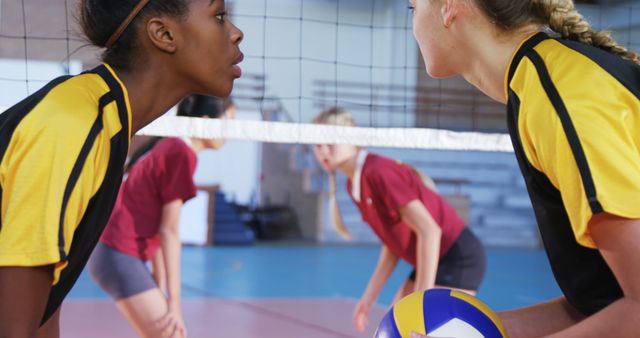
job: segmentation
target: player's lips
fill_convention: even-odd
[[[241,77],[242,73],[242,69],[237,65],[240,63],[244,60],[244,55],[241,51],[238,56],[234,62],[232,66],[234,75],[237,78]]]
[[[241,52],[239,52],[239,54],[236,58],[233,64],[236,65],[240,63],[244,60],[244,54]]]

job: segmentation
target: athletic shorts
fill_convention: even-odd
[[[130,297],[140,293],[158,287],[144,261],[139,258],[125,254],[106,245],[100,242],[94,250],[89,261],[89,271],[92,277],[100,286],[105,291],[114,299],[118,300]]]
[[[441,286],[469,290],[478,290],[486,269],[486,257],[484,248],[481,242],[469,229],[465,227],[448,252],[440,259],[437,272],[435,284]],[[410,280],[415,281],[416,275],[415,268],[409,276]]]

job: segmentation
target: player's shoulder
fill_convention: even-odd
[[[547,39],[534,48],[536,53],[538,53],[543,64],[529,66],[536,68],[536,72],[545,71],[539,68],[546,68],[549,78],[563,95],[574,92],[570,89],[579,88],[582,95],[586,92],[592,92],[591,99],[597,99],[603,91],[612,90],[631,90],[637,92],[640,85],[636,80],[640,74],[640,66],[615,54],[597,47],[580,42],[567,39]]]
[[[96,74],[87,73],[71,77],[53,87],[33,109],[34,113],[42,113],[42,118],[51,122],[55,119],[63,123],[75,122],[76,123],[93,123],[98,113],[100,98],[109,91],[109,88],[103,80]]]
[[[167,137],[162,140],[159,145],[160,146],[164,148],[168,151],[177,151],[179,152],[190,149],[190,148],[186,141],[180,138],[176,137]]]
[[[54,140],[67,143],[71,140],[86,138],[87,132],[94,125],[99,114],[99,103],[100,97],[110,90],[97,74],[82,74],[71,77],[62,77],[54,80],[32,95],[11,108],[7,112],[15,122],[15,129],[5,129],[6,132],[19,133],[22,138],[37,138],[41,140]]]
[[[182,159],[186,159],[196,156],[187,141],[177,137],[168,137],[161,140],[154,150],[158,155],[165,157],[169,161],[173,161]]]
[[[404,172],[407,168],[401,161],[397,160],[377,154],[369,153],[367,156],[365,164],[363,170],[364,175],[370,179],[374,180],[377,179],[383,179],[398,175]]]
[[[392,167],[396,165],[397,165],[397,161],[388,157],[375,153],[369,152],[367,155],[366,160],[365,162],[366,166],[376,168],[385,168]]]

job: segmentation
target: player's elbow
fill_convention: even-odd
[[[159,232],[161,237],[174,237],[179,236],[179,226],[176,224],[163,224],[160,228]]]
[[[421,237],[433,239],[440,239],[442,235],[442,230],[437,224],[433,224],[429,222],[423,222],[418,224],[413,228],[419,238]]]

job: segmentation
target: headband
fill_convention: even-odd
[[[107,41],[105,45],[106,49],[110,49],[121,36],[126,29],[134,19],[150,0],[140,0],[140,1],[125,19]]]

